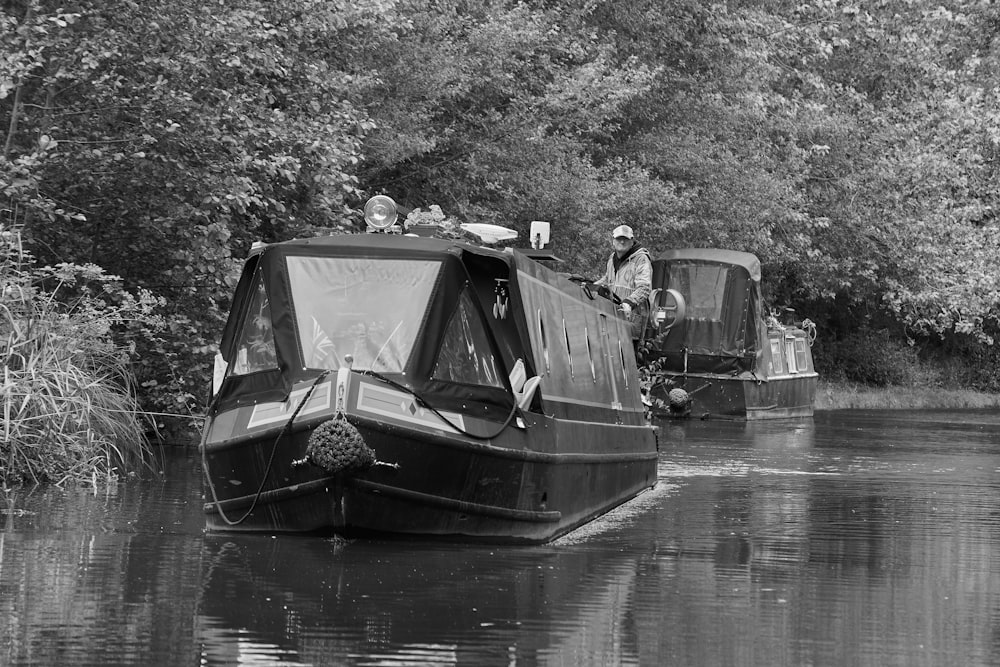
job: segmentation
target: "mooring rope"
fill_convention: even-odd
[[[231,520],[225,513],[218,499],[216,490],[209,471],[205,445],[207,441],[208,428],[204,429],[200,446],[202,456],[203,470],[211,492],[213,503],[220,516],[227,525],[232,526],[238,525],[245,521],[254,510],[262,493],[271,469],[279,441],[289,430],[301,410],[308,401],[317,385],[329,374],[329,370],[324,370],[314,381],[299,404],[274,441],[270,455],[262,478],[253,500],[247,511],[237,520]]]
[[[516,397],[513,397],[513,404],[509,414],[496,432],[488,435],[480,435],[469,432],[455,424],[412,389],[385,376],[375,371],[364,370],[359,372],[363,375],[369,375],[413,396],[418,403],[429,410],[457,432],[473,439],[485,441],[498,437],[508,427],[517,413],[518,405]]]

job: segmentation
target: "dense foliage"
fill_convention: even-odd
[[[385,192],[407,207],[440,206],[450,218],[510,225],[524,233],[533,218],[552,221],[554,242],[569,269],[593,274],[607,251],[607,230],[627,221],[653,252],[675,246],[718,246],[755,252],[762,258],[769,304],[798,308],[821,326],[820,366],[830,368],[861,331],[882,331],[891,348],[957,352],[988,361],[998,324],[997,183],[1000,140],[1000,8],[987,0],[837,1],[736,0],[711,4],[690,0],[555,2],[547,0],[285,0],[174,0],[0,0],[0,119],[4,130],[0,172],[2,225],[21,231],[40,263],[92,263],[165,299],[163,332],[143,341],[134,362],[148,410],[198,413],[238,262],[252,242],[361,228],[357,209],[369,195]]]
[[[137,341],[150,337],[159,322],[154,312],[158,301],[144,290],[135,295],[123,290],[118,279],[94,265],[60,265],[53,267],[37,267],[21,245],[18,233],[0,230],[0,270],[5,279],[0,297],[0,339],[2,346],[3,375],[0,379],[0,484],[4,489],[20,483],[109,482],[132,473],[151,460],[144,425],[153,428],[136,401],[130,364],[131,349],[114,341],[113,328]]]

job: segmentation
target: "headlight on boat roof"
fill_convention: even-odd
[[[398,217],[398,213],[396,204],[392,198],[384,195],[376,195],[368,200],[364,209],[364,218],[368,225],[378,230],[384,230],[390,228],[396,221]]]

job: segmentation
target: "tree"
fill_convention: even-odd
[[[308,0],[275,4],[250,0],[234,3],[221,13],[201,2],[141,3],[128,0],[77,3],[73,13],[55,12],[48,2],[32,1],[21,16],[4,15],[3,27],[11,64],[0,81],[0,109],[11,121],[3,172],[5,193],[40,261],[91,261],[167,298],[170,328],[157,348],[139,355],[137,373],[165,411],[195,405],[202,397],[213,348],[233,283],[236,264],[254,239],[269,241],[352,225],[347,198],[355,193],[358,179],[350,173],[371,122],[347,99],[354,77],[331,66],[338,34],[378,25],[389,4],[376,1],[344,5]]]

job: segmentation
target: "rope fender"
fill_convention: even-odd
[[[334,418],[321,423],[309,436],[306,452],[306,460],[332,474],[340,472],[367,469],[377,464],[375,452],[369,447],[356,427],[349,422],[341,414]]]

